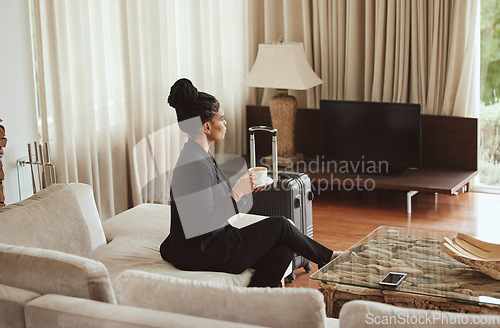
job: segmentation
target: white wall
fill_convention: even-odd
[[[27,157],[27,144],[38,140],[38,134],[36,118],[36,110],[30,27],[29,0],[0,0],[0,118],[4,120],[1,124],[6,128],[7,145],[2,159],[6,178],[3,182],[6,205],[19,201],[19,197],[17,177],[16,160]]]

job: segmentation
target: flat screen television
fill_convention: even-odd
[[[326,100],[320,100],[321,131],[321,150],[325,159],[339,163],[349,164],[350,170],[362,173],[381,173],[400,172],[409,168],[421,168],[421,104],[369,102]],[[374,170],[373,164],[379,165]]]

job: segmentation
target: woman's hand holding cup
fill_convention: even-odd
[[[251,193],[254,189],[255,185],[254,178],[251,172],[247,172],[242,176],[241,176],[235,184],[233,188],[233,189],[237,194],[238,198],[237,200],[243,196],[244,195]]]
[[[253,167],[241,177],[239,179],[235,184],[233,188],[237,195],[237,200],[243,196],[252,192],[257,192],[266,189],[267,185],[266,186],[267,172],[267,168],[263,167]]]

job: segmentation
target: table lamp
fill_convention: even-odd
[[[297,102],[295,97],[288,94],[288,89],[299,90],[305,90],[320,84],[323,82],[314,72],[307,60],[302,43],[289,43],[278,42],[274,43],[259,44],[258,53],[254,65],[243,83],[244,86],[267,88],[276,88],[278,93],[271,98],[269,105],[272,123],[273,127],[277,129],[278,149],[278,166],[292,166],[298,161],[303,160],[303,155],[295,153],[294,132]],[[265,160],[270,165],[270,157],[266,157]]]

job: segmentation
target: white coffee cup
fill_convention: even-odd
[[[253,167],[248,170],[253,174],[254,178],[254,182],[255,186],[257,186],[264,185],[266,181],[267,177],[267,168],[265,167]]]

